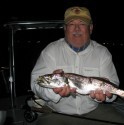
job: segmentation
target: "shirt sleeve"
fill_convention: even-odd
[[[39,97],[47,101],[52,101],[56,103],[61,99],[59,98],[61,98],[59,94],[54,93],[54,91],[52,89],[46,88],[40,86],[36,83],[36,79],[41,75],[48,74],[53,72],[54,69],[55,71],[55,63],[53,57],[45,51],[42,51],[42,52],[39,57],[36,63],[36,64],[33,69],[31,73],[31,88],[34,93]]]
[[[102,76],[103,78],[103,76],[108,79],[113,83],[117,85],[118,87],[119,85],[119,81],[117,73],[114,65],[112,60],[112,56],[108,50],[107,48],[104,54],[103,52],[103,55],[101,59],[100,72],[101,73],[100,76]],[[111,102],[115,100],[117,96],[115,95],[113,95],[111,99],[107,98],[106,97],[106,102]]]

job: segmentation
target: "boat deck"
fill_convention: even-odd
[[[29,95],[24,95],[26,96],[21,96],[16,98],[15,102],[15,106],[13,108],[11,105],[11,99],[9,98],[1,98],[0,101],[0,110],[6,111],[6,119],[4,125],[36,125],[36,121],[39,119],[34,120],[34,122],[27,122],[25,118],[24,119],[24,115],[25,109],[24,110],[25,101]],[[123,123],[121,122],[120,124],[120,121],[112,122],[114,121],[105,122],[104,120],[100,120],[89,118],[82,118],[84,121],[84,125],[94,124],[95,125],[116,125],[116,122],[119,125],[119,124],[122,125],[124,124],[124,121]],[[115,102],[117,103],[113,105],[124,117],[124,101],[120,99],[119,99]],[[41,116],[39,115],[39,117],[43,117]],[[109,117],[111,116],[106,116]],[[58,115],[60,115],[59,113]]]

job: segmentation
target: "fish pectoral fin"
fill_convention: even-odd
[[[66,77],[64,82],[69,85],[68,77],[67,79]]]

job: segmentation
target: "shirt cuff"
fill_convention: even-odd
[[[106,97],[106,102],[113,102],[117,97],[117,95],[112,95],[112,98],[110,98]]]
[[[55,93],[53,90],[54,89],[44,89],[47,91],[45,93],[47,94],[47,98],[48,98],[52,101],[56,103],[61,99],[61,96],[60,95]]]

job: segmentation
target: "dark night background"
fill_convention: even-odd
[[[113,60],[115,64],[118,74],[121,83],[120,88],[124,89],[123,76],[124,67],[123,69],[124,60],[123,62],[124,44],[124,39],[123,35],[124,23],[123,15],[124,9],[122,2],[122,0],[119,1],[115,0],[114,1],[110,0],[60,0],[56,1],[52,0],[45,0],[45,3],[43,0],[39,1],[26,1],[21,0],[13,1],[8,1],[1,2],[0,7],[0,16],[1,14],[0,21],[0,67],[9,67],[9,62],[8,43],[10,38],[8,30],[4,26],[6,23],[14,21],[33,21],[56,20],[63,20],[64,16],[64,12],[68,7],[73,6],[83,6],[88,7],[91,13],[93,19],[94,25],[94,29],[93,33],[91,37],[98,42],[108,47],[113,56]],[[15,35],[15,64],[16,88],[17,96],[20,95],[26,94],[30,87],[30,73],[41,50],[49,43],[59,38],[64,36],[63,30],[53,29],[55,30],[42,30],[18,31]],[[1,69],[0,80],[0,97],[6,96],[7,91],[5,85],[2,74],[2,70]],[[7,80],[9,76],[9,69],[5,69],[4,74]],[[8,85],[9,87],[9,82]]]

